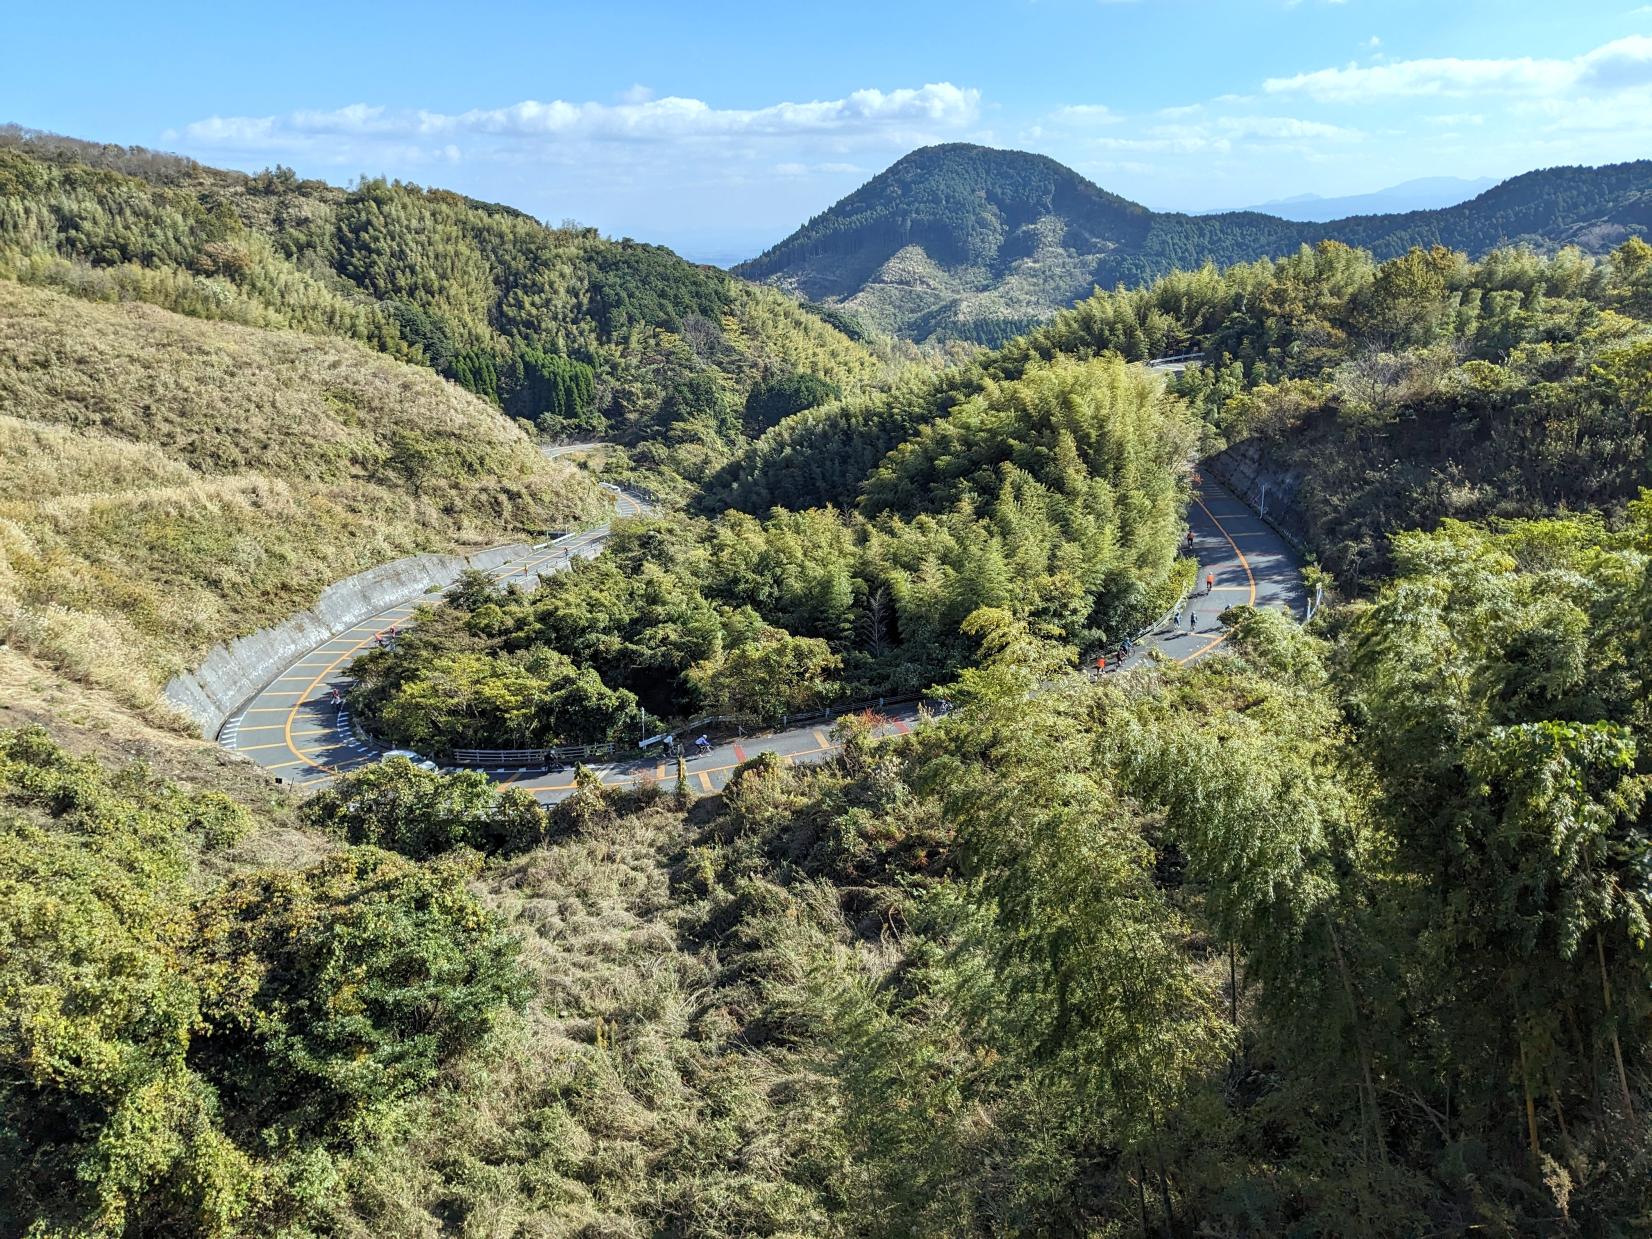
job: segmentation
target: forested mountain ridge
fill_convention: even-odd
[[[408,742],[536,743],[712,710],[760,718],[890,688],[929,688],[952,708],[882,741],[873,716],[841,718],[828,761],[789,765],[756,737],[720,795],[695,802],[696,764],[626,788],[576,767],[573,795],[550,809],[479,771],[427,772],[400,758],[360,765],[300,802],[206,745],[166,778],[86,740],[81,701],[31,716],[0,700],[0,1233],[102,1239],[664,1235],[957,1236],[1631,1235],[1652,1212],[1652,753],[1648,468],[1652,388],[1652,248],[1633,236],[1605,256],[1412,249],[1385,262],[1336,242],[1094,295],[991,353],[860,385],[822,362],[755,380],[740,287],[688,273],[667,254],[565,237],[571,258],[515,213],[408,186],[218,191],[211,173],[122,150],[0,160],[0,264],[0,599],[20,616],[0,653],[1,690],[23,647],[133,683],[208,634],[281,609],[349,558],[580,516],[594,488],[549,466],[505,411],[535,373],[545,402],[613,396],[611,426],[689,473],[733,452],[692,510],[619,523],[604,552],[525,588],[467,574],[392,644],[353,663],[352,711]],[[1304,492],[1326,605],[1314,623],[1238,605],[1211,657],[1091,678],[1080,657],[1163,613],[1201,570],[1179,547],[1197,457],[1256,441],[1320,486]],[[1172,378],[1131,362],[1186,350],[1204,362]],[[589,363],[558,344],[595,339]]]
[[[191,316],[347,338],[442,375],[549,434],[604,435],[671,446],[674,470],[685,475],[723,458],[742,431],[747,400],[803,376],[850,391],[881,376],[892,358],[781,294],[684,261],[662,247],[606,238],[577,224],[550,228],[511,208],[414,185],[366,179],[350,191],[278,168],[256,175],[213,169],[177,156],[88,142],[0,127],[0,275],[98,300],[143,300]]]
[[[966,339],[996,345],[1100,287],[1134,285],[1209,261],[1220,266],[1290,253],[1300,246],[1332,238],[1389,259],[1414,246],[1442,245],[1479,256],[1498,246],[1524,243],[1549,250],[1570,243],[1598,253],[1652,227],[1652,162],[1547,169],[1512,178],[1469,201],[1447,208],[1307,224],[1251,211],[1198,215],[1156,212],[1101,189],[1072,170],[1042,155],[951,143],[916,150],[761,255],[735,268],[736,274],[789,289],[811,301],[841,306],[880,328],[917,340]]]

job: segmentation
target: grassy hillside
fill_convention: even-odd
[[[893,360],[893,345],[870,346],[781,294],[687,262],[661,247],[604,238],[588,227],[551,228],[513,209],[411,184],[364,181],[351,191],[276,169],[254,176],[212,169],[181,158],[10,129],[0,129],[0,274],[97,300],[143,300],[192,316],[349,339],[441,374],[550,434],[670,440],[673,470],[692,476],[722,459],[741,436],[741,414],[753,387],[805,375],[848,391],[877,379]]]
[[[492,544],[595,518],[602,506],[593,485],[568,467],[547,461],[519,428],[481,400],[428,372],[343,341],[188,318],[142,304],[105,305],[0,280],[0,549],[0,616],[9,640],[89,683],[112,689],[131,705],[149,706],[159,686],[217,642],[283,618],[309,604],[334,579],[410,552]]]
[[[1140,285],[1173,270],[1275,257],[1329,239],[1368,249],[1379,258],[1395,257],[1413,246],[1445,245],[1479,256],[1495,247],[1523,243],[1549,249],[1572,243],[1598,253],[1652,228],[1652,164],[1643,161],[1598,168],[1553,168],[1513,178],[1466,203],[1439,209],[1303,224],[1252,211],[1196,216],[1151,211],[1102,189],[1047,156],[950,143],[913,152],[736,272],[784,287],[812,300],[848,309],[879,328],[916,340],[962,339],[998,345],[1101,287]]]

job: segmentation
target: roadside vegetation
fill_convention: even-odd
[[[1173,561],[1184,476],[1195,458],[1235,445],[1258,453],[1282,479],[1294,529],[1319,553],[1319,580],[1354,594],[1386,576],[1391,535],[1447,519],[1590,511],[1617,522],[1647,479],[1644,421],[1652,367],[1652,248],[1632,240],[1602,262],[1569,251],[1547,258],[1509,250],[1475,263],[1447,250],[1415,251],[1386,263],[1332,242],[1282,261],[1174,275],[1142,291],[1098,294],[1029,336],[949,369],[818,404],[781,419],[711,477],[694,506],[698,513],[623,533],[601,559],[546,581],[532,597],[476,598],[438,610],[415,641],[361,661],[357,706],[383,736],[405,744],[519,748],[610,739],[631,726],[639,708],[666,719],[727,712],[761,722],[831,701],[929,689],[978,656],[961,623],[980,606],[1005,606],[1045,637],[1089,652],[1115,642],[1161,611],[1180,587]],[[1191,350],[1206,360],[1166,383],[1118,361]]]
[[[836,701],[925,690],[975,659],[980,644],[965,631],[965,620],[982,607],[1003,607],[1053,640],[1086,650],[1122,639],[1162,612],[1186,582],[1174,572],[1195,436],[1193,422],[1157,380],[1110,357],[1080,363],[1059,358],[1003,383],[991,382],[887,455],[857,508],[772,509],[763,520],[732,510],[715,517],[628,522],[598,559],[559,572],[526,595],[461,586],[391,651],[373,651],[355,663],[354,707],[377,736],[415,746],[525,748],[608,739],[635,725],[639,706],[658,719],[729,713],[760,723]]]
[[[1340,246],[1097,296],[1002,349],[896,375],[824,318],[654,252],[410,186],[343,190],[13,136],[0,144],[0,249],[0,608],[0,1183],[0,1233],[46,1236],[734,1236],[1633,1235],[1652,1212],[1652,766],[1641,744],[1652,696],[1652,520],[1644,442],[1652,251],[1632,240],[1607,259],[1417,250],[1383,264]],[[599,511],[596,488],[544,456],[506,413],[532,371],[538,430],[574,429],[585,399],[629,446],[608,467],[675,487],[687,506],[619,525],[606,551],[524,593],[469,573],[394,644],[359,661],[354,703],[375,729],[420,748],[598,739],[650,718],[719,710],[759,719],[868,691],[935,688],[955,708],[902,737],[873,741],[875,718],[842,718],[832,760],[800,768],[758,752],[716,797],[695,801],[684,776],[618,790],[580,768],[571,797],[550,808],[477,772],[441,775],[397,758],[349,772],[299,800],[228,757],[112,718],[213,642],[291,612],[341,573],[406,552],[547,529]],[[1220,652],[1091,682],[1078,655],[1129,631],[1181,587],[1175,553],[1195,460],[1247,451],[1287,477],[1329,602],[1313,625],[1239,607]],[[1167,382],[1128,361],[1193,348],[1206,364]],[[751,340],[820,344],[792,370]],[[766,304],[798,333],[739,335]],[[60,667],[86,684],[39,688]]]
[[[1132,359],[1195,351],[1206,359],[1170,384],[1206,422],[1206,451],[1242,443],[1288,488],[1292,519],[1330,572],[1348,588],[1362,588],[1388,575],[1392,534],[1455,519],[1536,517],[1555,511],[1596,512],[1617,521],[1648,482],[1646,428],[1652,379],[1652,247],[1635,237],[1600,260],[1566,249],[1550,256],[1504,249],[1477,263],[1447,249],[1416,250],[1385,263],[1331,242],[1285,260],[1172,275],[1142,290],[1097,295],[1005,351],[1005,366],[1035,357],[1114,348]]]
[[[1647,695],[1635,600],[1647,587],[1646,529],[1616,535],[1573,520],[1410,537],[1394,582],[1318,637],[1273,614],[1234,611],[1231,650],[1190,668],[1094,685],[1007,612],[986,607],[970,620],[986,655],[947,689],[957,711],[904,740],[872,741],[862,720],[841,723],[842,757],[811,769],[755,758],[717,800],[694,805],[670,786],[605,792],[593,780],[549,812],[474,775],[428,775],[401,761],[347,776],[300,811],[333,851],[316,865],[190,880],[179,860],[249,828],[232,801],[181,794],[58,758],[38,733],[6,740],[12,887],[0,987],[28,998],[3,1030],[11,1113],[52,1117],[11,1127],[0,1153],[31,1187],[13,1208],[76,1233],[213,1233],[954,1235],[964,1233],[1418,1233],[1495,1225],[1507,1233],[1602,1233],[1647,1210],[1649,838],[1637,754]],[[137,1066],[115,1078],[76,1065],[89,1014],[41,1025],[52,1011],[99,1011],[96,1035]],[[68,865],[84,895],[45,922],[28,912]],[[87,1007],[56,990],[111,969],[103,950],[129,961]],[[143,1010],[177,1011],[177,1025],[114,1019],[141,982]],[[117,846],[141,876],[97,880]],[[121,1142],[135,1113],[145,1114],[143,1157]]]
[[[477,399],[430,374],[341,342],[190,319],[144,305],[100,305],[0,280],[0,573],[0,623],[8,641],[137,708],[153,708],[160,687],[217,643],[301,611],[338,578],[409,553],[485,546],[599,519],[605,505],[594,485],[570,467],[547,461],[520,430]]]

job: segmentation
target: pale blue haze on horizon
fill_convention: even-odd
[[[1501,178],[1536,167],[1627,160],[1652,154],[1652,5],[1472,0],[892,0],[808,6],[524,3],[232,6],[187,2],[148,7],[94,0],[75,6],[15,5],[5,24],[12,53],[0,81],[0,120],[75,136],[176,151],[212,164],[254,170],[277,163],[339,183],[380,173],[507,203],[553,222],[569,218],[717,262],[757,253],[912,148],[936,141],[971,141],[1048,153],[1113,191],[1161,209],[1203,210],[1309,195],[1355,196],[1420,177]]]

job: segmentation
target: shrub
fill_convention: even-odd
[[[421,770],[405,758],[395,758],[349,772],[305,802],[300,813],[306,822],[353,843],[376,845],[415,859],[429,858],[465,845],[487,853],[523,851],[543,841],[546,816],[530,795],[517,789],[499,789],[480,770],[445,774]]]
[[[501,1011],[526,999],[514,941],[478,907],[464,885],[471,871],[454,862],[420,866],[375,848],[352,848],[306,870],[261,873],[233,881],[199,907],[197,956],[207,1001],[206,1030],[191,1046],[190,1061],[219,1083],[237,1127],[330,1143],[342,1140],[384,1107],[429,1083],[444,1064],[485,1037]]]

